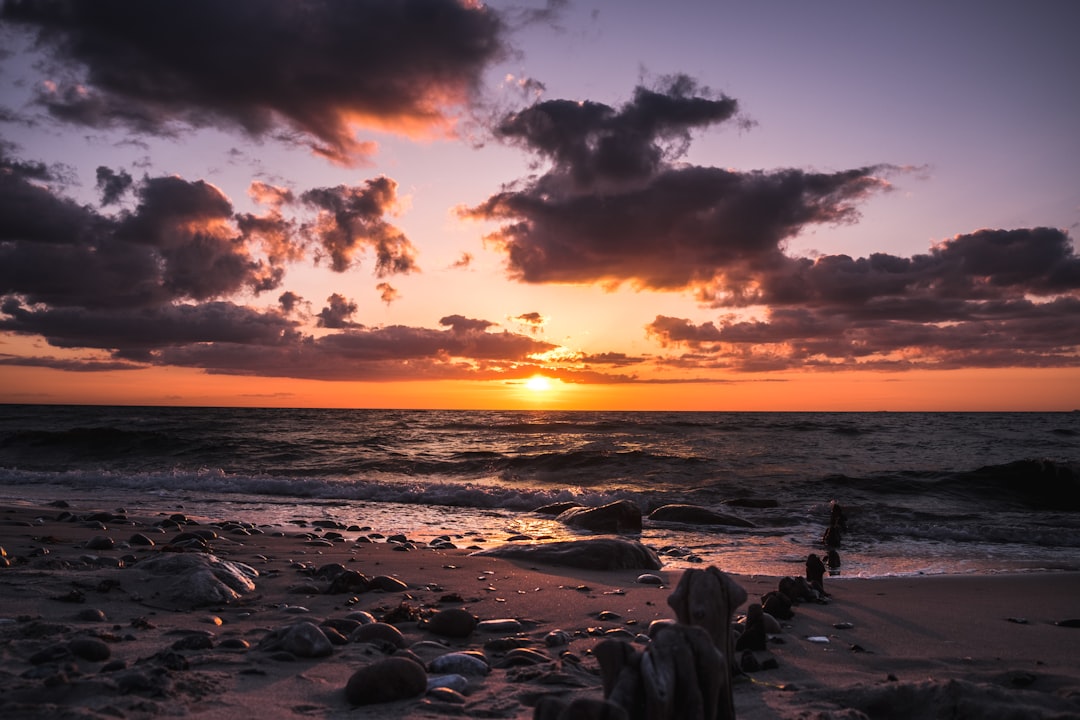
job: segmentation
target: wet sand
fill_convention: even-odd
[[[109,508],[8,505],[0,508],[0,542],[8,566],[0,569],[0,718],[127,718],[402,718],[463,717],[530,718],[542,697],[603,697],[594,646],[604,638],[622,638],[644,648],[650,622],[674,617],[667,601],[682,571],[593,571],[475,556],[468,549],[390,542],[357,518],[354,529],[313,526],[261,527],[246,535],[220,518],[192,517],[163,531],[160,524],[182,508],[129,517]],[[1080,573],[1029,573],[997,576],[942,576],[870,579],[827,577],[828,603],[801,602],[757,657],[777,667],[739,675],[732,682],[738,718],[1080,717],[1080,627]],[[396,626],[407,655],[431,670],[435,657],[457,651],[479,652],[491,671],[452,681],[456,689],[356,707],[344,691],[353,673],[387,658],[392,645],[349,638],[360,611]],[[150,558],[207,553],[193,540],[184,548],[169,545],[181,532],[205,531],[213,557],[251,567],[259,574],[237,597],[192,607],[173,577],[146,573]],[[324,655],[304,656],[304,647],[272,642],[290,627],[304,622],[340,630]],[[512,620],[518,623],[482,624],[462,638],[436,634],[426,622],[450,608],[461,608],[481,621]],[[335,562],[379,586],[328,594]],[[735,576],[753,602],[777,587],[778,577]],[[154,546],[131,543],[137,532],[154,541]],[[637,582],[646,572],[659,578],[660,585]],[[565,643],[548,639],[561,629]],[[89,520],[96,510],[112,517]]]

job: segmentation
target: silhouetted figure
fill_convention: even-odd
[[[825,532],[822,537],[822,541],[825,546],[829,548],[838,548],[841,544],[841,537],[842,533],[839,527],[831,525]]]

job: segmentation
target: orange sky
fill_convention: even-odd
[[[94,373],[93,382],[55,370],[39,368],[5,368],[0,378],[0,403],[41,403],[285,407],[448,409],[508,409],[762,411],[1068,411],[1080,408],[1080,370],[1058,369],[1024,371],[992,370],[837,373],[789,373],[742,376],[728,383],[572,385],[553,382],[548,390],[534,390],[519,382],[416,382],[350,383],[205,375],[197,371],[178,369]]]

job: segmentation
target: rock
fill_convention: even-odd
[[[544,640],[544,644],[548,647],[555,647],[568,645],[572,639],[569,632],[559,629],[554,629],[545,635]]]
[[[75,617],[79,620],[89,622],[103,622],[107,621],[107,616],[103,610],[96,608],[84,608],[77,613]]]
[[[354,643],[370,643],[381,647],[393,649],[405,648],[406,643],[401,631],[392,625],[385,623],[375,622],[361,625],[350,633],[349,640]]]
[[[596,532],[635,532],[639,533],[642,529],[642,516],[640,508],[630,500],[620,500],[597,507],[573,507],[559,514],[556,518],[559,522],[572,526]]]
[[[747,599],[747,592],[727,574],[711,566],[703,570],[693,568],[685,571],[675,590],[669,598],[668,603],[674,611],[679,624],[659,630],[648,650],[653,651],[660,639],[679,626],[695,626],[703,628],[712,640],[721,657],[721,665],[729,664],[735,653],[730,630],[732,616],[737,608]],[[735,714],[730,682],[730,673],[725,667],[719,680],[721,695],[715,715],[705,715],[702,717],[734,718]],[[695,650],[695,661],[706,662],[699,657],[701,651]],[[688,709],[687,713],[670,717],[692,717]],[[687,698],[686,702],[693,706],[694,698]],[[676,650],[671,650],[673,658],[678,654]]]
[[[500,557],[585,569],[602,570],[636,569],[659,570],[662,564],[655,552],[638,541],[607,537],[531,544],[510,544],[472,553],[478,555]]]
[[[154,540],[142,533],[134,533],[129,539],[129,544],[135,546],[142,546],[151,547],[155,545]]]
[[[302,621],[275,630],[265,637],[258,645],[258,650],[271,651],[284,651],[301,658],[313,658],[329,656],[333,651],[332,643],[318,626],[308,621]]]
[[[432,660],[428,665],[431,672],[443,674],[459,674],[467,677],[478,676],[484,676],[490,673],[490,667],[485,659],[479,653],[463,652],[452,652],[440,656]]]
[[[351,705],[365,705],[390,702],[414,697],[424,694],[427,689],[427,673],[423,667],[410,659],[399,657],[389,657],[375,662],[359,669],[352,674],[345,687],[345,697]]]
[[[734,515],[720,513],[704,507],[685,504],[670,504],[659,507],[648,515],[649,519],[656,522],[675,522],[691,524],[715,525],[750,528],[755,527],[754,523]]]
[[[86,542],[85,547],[91,550],[109,550],[114,549],[115,543],[112,539],[106,536],[95,536]]]
[[[449,608],[437,612],[426,621],[424,628],[437,635],[455,638],[465,638],[472,634],[478,625],[477,617],[470,612],[462,608]]]
[[[163,602],[178,608],[188,608],[214,604],[229,603],[256,589],[254,578],[258,577],[258,572],[249,566],[231,561],[222,560],[211,554],[187,553],[163,553],[139,562],[134,568],[147,576],[147,583],[152,586],[153,591],[164,597]]]
[[[72,654],[82,659],[97,662],[102,662],[110,658],[111,651],[108,645],[99,639],[90,637],[77,637],[68,642],[68,648]]]
[[[466,699],[463,694],[450,688],[442,687],[437,687],[427,690],[427,697],[432,700],[446,703],[462,705],[466,703]]]
[[[663,626],[649,645],[641,652],[625,641],[603,640],[593,650],[600,665],[604,697],[606,701],[626,711],[628,716],[648,718],[652,720],[676,720],[690,718],[734,720],[735,714],[731,700],[730,671],[726,656],[717,650],[710,635],[704,628],[677,623]]]
[[[664,580],[655,574],[647,573],[638,576],[635,581],[640,584],[655,585],[664,585]]]
[[[396,592],[403,591],[408,589],[408,585],[404,582],[395,578],[383,575],[379,575],[372,578],[370,582],[370,588],[375,589],[382,590],[386,592]]]
[[[828,596],[824,589],[823,582],[826,571],[825,565],[817,554],[812,553],[808,555],[806,562],[806,579],[815,590],[823,596]]]
[[[366,576],[359,572],[352,570],[345,570],[333,578],[329,586],[325,592],[328,594],[338,594],[345,593],[366,592],[371,586],[371,582]]]
[[[429,691],[436,688],[445,688],[453,690],[459,693],[463,693],[468,688],[469,680],[465,676],[458,674],[429,675],[427,682],[427,687]]]
[[[517,633],[522,631],[523,627],[522,622],[514,618],[503,618],[501,619],[490,619],[479,622],[476,628],[479,632],[490,633]]]
[[[760,604],[755,603],[748,606],[745,630],[735,643],[735,650],[765,651],[767,639],[764,617],[764,613]]]

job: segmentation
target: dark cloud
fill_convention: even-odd
[[[825,174],[794,169],[746,172],[673,163],[686,151],[692,129],[739,120],[737,101],[723,96],[714,97],[688,76],[667,78],[655,89],[637,87],[632,100],[619,109],[591,101],[549,100],[504,118],[495,134],[541,155],[552,164],[545,173],[492,196],[478,206],[460,211],[466,217],[502,222],[502,227],[486,238],[505,252],[511,277],[529,283],[629,283],[641,288],[672,290],[702,287],[784,262],[783,243],[811,224],[852,222],[857,218],[856,203],[890,186],[880,175],[897,169],[882,165]]]
[[[497,324],[486,320],[466,318],[460,315],[452,315],[444,317],[439,320],[440,325],[450,328],[453,333],[461,334],[485,332]]]
[[[287,190],[262,185],[255,191],[272,206],[264,215],[237,214],[229,198],[219,188],[202,180],[190,181],[175,176],[146,177],[136,183],[126,174],[99,167],[98,180],[107,201],[117,199],[118,193],[132,191],[137,205],[109,216],[90,206],[77,204],[56,191],[57,172],[40,164],[21,162],[0,154],[0,297],[17,296],[27,303],[57,307],[116,308],[152,307],[170,302],[220,299],[241,292],[259,293],[279,288],[287,265],[304,259],[309,243],[316,242],[334,257],[335,269],[344,270],[358,252],[369,249],[376,255],[376,275],[415,271],[414,248],[402,234],[381,218],[396,202],[395,183],[383,176],[358,187],[321,188],[304,193],[300,209],[315,208],[315,218],[284,216],[282,208],[294,198]]]
[[[291,291],[285,291],[279,298],[279,304],[283,312],[287,314],[291,313],[303,302],[303,298],[297,294]]]
[[[1080,258],[1066,233],[1046,228],[1015,230],[984,230],[958,236],[934,246],[929,253],[904,258],[880,253],[856,260],[847,256],[823,256],[815,260],[794,259],[751,277],[754,293],[728,294],[717,306],[754,304],[765,308],[763,320],[748,320],[729,317],[714,325],[658,315],[645,332],[667,347],[686,347],[700,366],[761,370],[802,367],[952,368],[970,366],[1074,366],[1080,356]]]
[[[521,314],[512,318],[516,322],[530,327],[531,331],[536,333],[541,331],[548,320],[540,313],[535,311]]]
[[[358,306],[355,302],[347,300],[344,296],[335,293],[327,299],[328,305],[318,313],[317,326],[326,328],[337,329],[363,326],[350,320],[358,312]]]
[[[96,171],[96,180],[97,187],[101,192],[102,197],[101,204],[105,206],[117,203],[132,185],[134,181],[130,174],[122,170],[118,172],[104,166],[99,166]]]
[[[662,161],[680,156],[689,144],[691,129],[727,121],[736,116],[738,105],[735,100],[722,95],[714,99],[690,77],[679,75],[664,80],[657,90],[636,87],[632,100],[619,109],[591,101],[552,100],[539,102],[520,112],[509,115],[494,129],[498,137],[520,144],[552,161],[554,167],[546,185],[557,177],[567,176],[583,187],[606,182],[625,182],[649,177],[659,169]]]
[[[277,313],[268,313],[222,301],[173,305],[136,309],[94,308],[29,308],[10,298],[0,306],[0,330],[42,336],[53,346],[67,348],[92,348],[110,350],[122,358],[144,360],[148,351],[166,346],[224,342],[256,346],[272,346],[296,340],[296,324]]]
[[[615,192],[577,193],[560,196],[543,191],[537,183],[522,191],[501,192],[465,214],[479,218],[500,220],[508,223],[488,238],[505,251],[512,276],[529,283],[629,283],[646,288],[672,290],[707,284],[728,275],[742,275],[756,268],[783,262],[782,244],[809,224],[850,222],[857,217],[854,203],[889,186],[879,175],[882,167],[871,167],[830,174],[811,173],[798,170],[743,173],[703,166],[665,169],[639,188]]]
[[[96,360],[49,357],[26,357],[7,355],[0,355],[0,366],[42,367],[57,370],[75,372],[96,372],[145,369],[145,364],[113,360]]]
[[[363,249],[371,249],[376,255],[376,273],[380,278],[393,273],[408,273],[418,270],[415,260],[416,251],[409,240],[396,228],[384,220],[383,216],[393,211],[397,203],[397,183],[384,176],[367,181],[362,187],[342,186],[312,189],[301,194],[301,202],[320,211],[316,222],[304,228],[330,257],[332,270],[343,272],[353,264],[354,254]]]
[[[356,127],[378,127],[417,132],[440,131],[476,97],[485,70],[506,53],[504,25],[495,13],[481,5],[447,0],[314,0],[300,3],[289,0],[160,0],[151,4],[135,0],[10,0],[3,5],[3,18],[37,32],[37,40],[64,69],[38,99],[55,117],[96,127],[124,126],[141,132],[170,133],[183,126],[230,125],[255,136],[282,135],[282,127],[319,153],[341,163],[351,163],[370,149],[355,138]]]

